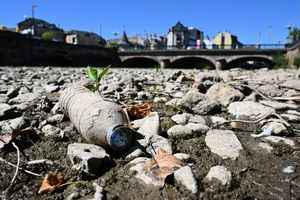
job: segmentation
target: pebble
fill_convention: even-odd
[[[103,148],[99,146],[91,144],[79,143],[73,143],[68,145],[67,151],[67,155],[69,158],[75,169],[84,171],[85,172],[91,174],[99,174],[100,171],[107,168],[110,164],[110,160],[109,156]]]
[[[210,182],[211,181],[216,180],[222,184],[223,185],[230,185],[232,180],[232,175],[231,173],[226,167],[222,166],[215,166],[211,167],[205,179]]]
[[[191,169],[189,166],[184,166],[174,172],[174,177],[176,181],[184,186],[185,186],[185,188],[194,194],[198,192],[198,187],[197,182]]]
[[[233,131],[227,130],[220,130],[214,129],[208,131],[205,138],[206,145],[210,148],[211,152],[212,152],[218,155],[224,159],[230,158],[230,159],[234,160],[239,157],[240,151],[244,149],[236,136]]]
[[[186,113],[182,113],[184,114],[178,114],[171,117],[171,118],[174,122],[178,124],[185,125],[188,121],[190,118],[190,114]]]

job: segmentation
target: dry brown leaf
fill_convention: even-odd
[[[48,192],[52,192],[59,187],[64,183],[64,178],[62,174],[60,173],[56,173],[50,172],[50,173],[46,175],[44,179],[38,192],[39,194],[41,193]]]
[[[152,107],[149,103],[145,103],[141,105],[136,105],[132,106],[127,109],[128,114],[131,120],[141,119],[145,117],[150,114],[151,110],[152,112]]]
[[[154,158],[145,164],[144,170],[147,172],[148,172],[155,176],[159,179],[161,180],[165,180],[165,178],[171,174],[177,169],[183,166],[183,165],[182,161],[178,160],[174,155],[168,153],[164,150],[160,148],[154,156]]]

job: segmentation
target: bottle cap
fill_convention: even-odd
[[[117,150],[122,150],[128,148],[131,143],[132,134],[132,130],[129,128],[125,126],[119,125],[120,126],[116,126],[113,128],[108,128],[106,138],[107,142],[112,149]]]

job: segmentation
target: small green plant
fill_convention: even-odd
[[[88,89],[93,92],[94,92],[98,91],[99,93],[99,88],[101,84],[101,80],[107,75],[110,73],[110,67],[101,68],[97,68],[88,66],[86,71],[89,78],[92,82],[92,83],[85,86]]]
[[[154,67],[157,73],[160,72],[161,72],[161,66],[159,65],[154,65]]]
[[[288,66],[288,61],[283,54],[279,54],[274,56],[273,57],[273,61],[275,65],[273,66],[276,68],[282,68],[280,67],[285,68]]]
[[[297,68],[300,68],[300,56],[299,56],[295,58],[293,63],[294,63],[295,66],[297,66]]]

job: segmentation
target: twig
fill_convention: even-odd
[[[19,169],[24,171],[25,173],[30,174],[32,175],[41,177],[42,175],[32,172],[28,170],[22,169],[24,168],[19,167]],[[4,159],[0,157],[0,161],[1,161],[13,167],[17,168],[17,165],[14,164],[9,162]]]

